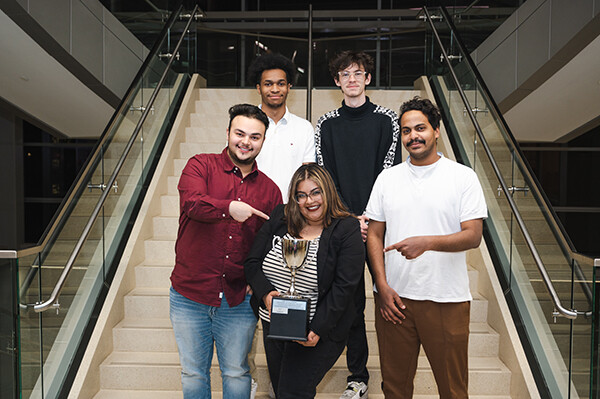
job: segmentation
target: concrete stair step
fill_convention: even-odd
[[[126,352],[144,351],[149,352],[162,352],[177,351],[170,321],[167,317],[155,319],[125,318],[113,329],[113,343],[115,350]],[[497,356],[499,346],[499,335],[486,323],[471,323],[470,327],[471,331],[469,342],[469,353],[479,357]],[[378,355],[379,351],[375,329],[374,322],[367,322],[366,326],[369,351],[371,355]],[[257,342],[256,353],[264,353],[264,347],[261,332]]]
[[[135,391],[125,390],[101,389],[92,399],[183,399],[183,393],[180,391],[174,391],[154,390],[156,391],[144,390]],[[215,394],[213,397],[217,397]]]
[[[258,100],[258,95],[255,88],[242,89],[236,88],[228,88],[220,89],[210,88],[199,89],[199,100],[196,101],[196,104],[201,103],[206,103],[219,102],[232,105],[236,103],[246,102],[247,103],[253,104]]]
[[[116,390],[102,390],[92,398],[97,399],[183,399],[183,393],[179,391],[138,391]],[[470,395],[470,399],[510,399],[510,396],[486,395]],[[338,399],[341,393],[317,393],[315,399]],[[439,399],[439,395],[414,395],[412,399]],[[257,392],[255,399],[269,399],[268,392]],[[384,394],[373,394],[369,393],[369,399],[384,399]],[[212,392],[212,398],[219,399],[223,397],[221,392]]]
[[[119,141],[114,141],[109,144],[105,149],[104,156],[107,159],[119,159],[122,155],[124,151],[127,144],[127,141],[133,131],[133,128],[128,133],[128,137],[120,137],[115,140]],[[133,156],[137,157],[141,152],[142,148],[138,139],[133,146],[130,151],[129,156]]]
[[[176,352],[177,348],[170,319],[166,318],[160,319],[153,319],[147,318],[143,319],[135,318],[126,318],[116,325],[113,330],[113,346],[114,350],[122,352]]]
[[[167,265],[150,265],[143,263],[135,267],[136,285],[138,287],[153,287],[167,289],[170,287],[170,277],[174,266],[173,264]]]
[[[82,233],[85,226],[89,219],[90,214],[84,215],[70,215],[60,233],[59,234],[59,239],[72,240],[78,240]],[[96,239],[101,239],[103,232],[103,227],[102,223],[94,223],[91,230],[90,229],[89,238]]]
[[[144,241],[145,251],[145,263],[149,265],[175,265],[175,240],[164,240],[152,239]]]
[[[138,318],[148,317],[151,318],[168,318],[169,300],[169,287],[158,288],[154,287],[137,287],[128,293],[125,297],[125,317]],[[487,319],[487,300],[476,294],[471,305],[471,323],[484,323]],[[365,310],[365,321],[374,321],[374,304],[372,300],[367,300]],[[173,263],[162,263],[163,265],[168,264],[175,264]]]
[[[175,176],[179,177],[180,176],[183,169],[186,165],[188,161],[188,159],[180,158],[178,158],[173,160],[174,165],[174,169],[173,171]]]
[[[179,176],[168,176],[167,178],[168,184],[167,182],[168,188],[167,194],[170,195],[179,195],[178,189],[177,188],[179,180]]]
[[[165,239],[174,240],[176,239],[179,225],[179,215],[175,216],[155,216],[153,219],[153,232],[154,238],[159,239]],[[179,206],[176,210],[179,211]]]
[[[224,124],[215,127],[215,124],[207,125],[203,125],[187,127],[185,131],[185,142],[192,143],[221,142],[224,147],[227,141],[227,135],[226,130],[229,119],[225,119]],[[196,120],[203,117],[197,115],[192,118]]]
[[[477,395],[473,395],[469,394],[469,399],[511,399],[511,395],[500,395],[494,394],[486,395],[488,394]],[[415,394],[417,395],[413,395],[413,399],[439,399],[439,395]],[[369,398],[377,398],[380,396],[369,394]],[[384,398],[384,396],[382,395],[379,397]]]
[[[189,142],[181,143],[180,145],[179,158],[189,159],[190,158],[197,154],[204,153],[220,153],[224,149],[226,145],[222,139],[218,141],[214,141],[199,143]]]
[[[128,389],[158,389],[173,391],[181,388],[179,358],[176,352],[161,353],[139,352],[115,352],[107,357],[101,366],[100,384],[103,389],[115,389],[119,390]],[[492,392],[498,395],[508,395],[510,387],[510,372],[501,361],[493,357],[470,357],[469,390],[471,394],[484,394]],[[322,393],[335,393],[339,395],[345,386],[347,376],[346,359],[342,356],[327,374],[319,386],[318,391]],[[415,380],[415,394],[431,394],[436,392],[436,384],[426,357],[420,355]],[[370,385],[370,392],[376,394],[381,393],[381,377],[378,371],[379,361],[378,356],[369,356],[368,365],[372,375]],[[212,391],[221,391],[221,379],[215,354],[212,361],[211,378]],[[264,355],[257,354],[255,360],[259,381],[266,381],[266,359]]]
[[[41,272],[41,285],[42,293],[53,289],[64,269],[64,264],[60,266],[43,266]],[[70,273],[65,284],[65,289],[73,290],[73,282],[79,282],[84,276],[88,268],[74,267]],[[38,279],[40,278],[39,271],[38,269],[27,292],[23,294],[27,300],[25,302],[30,303],[29,300],[37,300],[40,298],[34,298],[35,295],[38,295],[39,291]],[[21,274],[22,272],[26,273],[24,268],[19,271]],[[71,292],[72,295],[75,292]]]
[[[101,194],[100,189],[91,194],[87,193],[80,197],[77,201],[75,208],[71,214],[73,216],[85,216],[89,217],[97,204]],[[106,199],[104,203],[104,209],[106,213],[110,215],[114,212],[120,198],[119,193],[115,194],[114,190]]]
[[[228,121],[228,115],[227,111],[229,107],[237,103],[244,103],[255,104],[259,99],[257,91],[253,88],[251,89],[235,89],[235,92],[231,92],[231,97],[217,97],[216,91],[209,90],[202,95],[195,103],[197,113],[202,113],[206,115],[215,115],[216,119],[220,117]],[[218,90],[227,93],[227,89],[223,90]],[[204,98],[205,96],[210,98]]]
[[[121,168],[119,175],[123,174],[126,175],[139,175],[142,167],[142,155],[146,159],[149,150],[145,145],[142,152],[140,142],[136,142],[127,157]],[[114,150],[109,150],[108,155],[103,158],[102,164],[98,166],[94,172],[95,177],[104,176],[106,181],[114,171],[119,161],[126,144],[119,143],[119,154],[117,155]],[[96,182],[95,178],[93,181]]]
[[[180,206],[179,201],[179,195],[161,195],[161,216],[168,216],[179,217]]]
[[[43,266],[62,266],[64,267],[74,248],[77,240],[66,240],[62,239],[55,242],[48,254],[43,262]],[[100,244],[100,240],[89,239],[85,243],[80,251],[79,255],[75,261],[75,265],[84,268],[90,265],[92,257]]]
[[[536,248],[544,264],[568,265],[563,253],[557,245],[545,244],[536,245]],[[517,239],[514,247],[517,251],[522,256],[524,263],[534,264],[533,259],[530,254],[531,253],[529,249],[526,244],[520,244],[521,240]]]

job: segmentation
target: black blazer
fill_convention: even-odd
[[[354,296],[364,271],[365,247],[361,237],[359,221],[353,217],[334,220],[322,233],[317,254],[317,266],[318,300],[315,314],[308,328],[324,339],[341,341],[346,339],[355,316]],[[284,205],[278,205],[258,233],[244,265],[246,278],[253,291],[251,305],[256,315],[265,295],[275,289],[262,271],[263,260],[271,249],[274,235],[282,237],[287,233],[287,224],[284,218]]]

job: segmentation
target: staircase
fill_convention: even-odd
[[[192,111],[186,116],[179,115],[165,151],[171,157],[162,159],[155,179],[140,213],[140,217],[131,236],[133,241],[127,249],[92,338],[69,398],[182,398],[179,359],[169,317],[169,278],[174,262],[174,244],[177,232],[179,211],[177,184],[181,171],[190,156],[203,152],[219,152],[226,146],[227,109],[236,102],[258,103],[259,97],[255,90],[231,89],[199,89],[201,84],[196,77],[180,109]],[[506,305],[497,299],[494,283],[486,263],[485,244],[481,249],[471,251],[468,255],[470,264],[469,275],[474,299],[471,309],[471,333],[469,345],[469,391],[472,398],[527,398],[537,396],[528,392],[532,385],[526,364],[524,372],[518,365],[524,358],[515,339],[514,326],[502,324]],[[374,320],[374,308],[370,278],[367,273],[367,304],[365,312],[370,353],[368,365],[371,376],[369,391],[371,398],[383,398]],[[317,398],[338,398],[345,387],[347,372],[345,358],[343,354],[318,387]],[[436,385],[427,359],[422,352],[415,381],[415,399],[437,398]],[[338,90],[318,90],[313,96],[314,106],[313,125],[321,114],[339,106],[341,96]],[[372,101],[397,110],[399,104],[417,94],[428,95],[419,91],[381,91],[368,93]],[[257,379],[259,384],[257,398],[268,398],[268,381],[265,356],[261,336],[256,352]],[[304,116],[305,92],[298,90],[289,94],[288,107],[298,115]],[[215,355],[211,372],[214,397],[221,398],[221,379]],[[447,154],[450,147],[442,145],[442,150]],[[501,335],[491,325],[500,326]],[[490,306],[495,314],[490,316]]]

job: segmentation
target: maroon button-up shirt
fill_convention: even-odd
[[[255,237],[264,220],[255,214],[243,223],[236,222],[229,214],[229,203],[235,200],[244,202],[269,215],[277,204],[282,203],[281,193],[276,184],[260,171],[254,162],[252,171],[245,178],[229,157],[226,149],[220,154],[200,154],[191,158],[183,170],[178,187],[180,195],[180,215],[178,235],[175,247],[176,255],[176,263],[171,276],[171,282],[174,289],[188,299],[210,306],[221,306],[221,296],[225,295],[229,306],[237,306],[244,300],[247,285],[244,273],[243,264]]]

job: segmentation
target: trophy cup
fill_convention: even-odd
[[[273,297],[272,301],[270,321],[270,330],[267,338],[282,340],[291,340],[306,341],[310,308],[310,299],[298,295],[295,285],[296,272],[303,267],[307,257],[311,241],[299,239],[291,239],[275,237],[273,241],[273,246],[277,242],[281,242],[284,266],[290,269],[291,275],[290,287],[286,293],[277,297]]]

